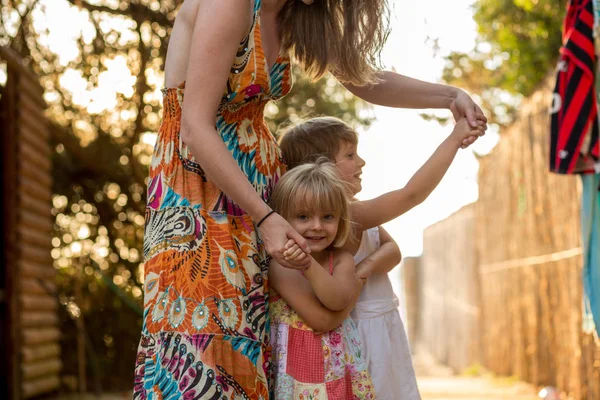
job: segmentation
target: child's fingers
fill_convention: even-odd
[[[365,267],[362,263],[359,263],[356,268],[355,275],[356,279],[366,279],[370,276],[371,272],[369,268]]]
[[[485,134],[485,129],[482,127],[476,127],[478,128],[471,129],[468,133],[471,135],[481,136]]]
[[[474,130],[465,134],[462,139],[462,143],[465,144],[469,145],[475,142],[477,139],[485,134],[484,132]]]
[[[461,143],[461,148],[464,149],[468,147],[475,142],[478,138],[478,136],[470,136],[468,137],[463,139]]]
[[[462,140],[462,144],[468,146],[474,142],[477,138],[477,136],[471,136],[467,137]]]
[[[293,243],[292,245],[288,247],[286,244],[286,248],[285,253],[287,253],[291,254],[295,251],[301,247],[296,244],[297,243]]]
[[[287,248],[283,254],[287,257],[291,256],[294,252],[300,249],[300,247],[296,244],[295,243],[289,248]]]
[[[300,235],[296,230],[292,228],[291,231],[287,232],[287,237],[294,241],[305,252],[309,254],[311,253],[310,246],[309,248],[308,243],[305,238]]]
[[[285,249],[288,249],[295,245],[296,245],[296,243],[293,239],[289,239],[285,246]]]
[[[304,252],[298,247],[292,254],[288,256],[288,259],[295,260],[299,259],[299,258]]]

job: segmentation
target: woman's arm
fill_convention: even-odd
[[[434,153],[409,181],[405,187],[382,195],[374,199],[363,201],[356,201],[351,204],[352,220],[363,230],[386,223],[399,216],[423,202],[438,185],[453,161],[456,154],[461,145],[463,139],[471,135],[477,135],[480,130],[470,128],[465,119],[461,119],[455,126],[453,131],[450,135],[437,149]]]
[[[400,263],[402,256],[399,248],[397,244],[385,229],[379,226],[380,247],[356,265],[356,275],[360,278],[367,278],[372,274],[382,274],[387,273]]]
[[[355,275],[355,269],[353,257],[347,252],[335,251],[335,267],[332,275],[317,262],[313,258],[311,265],[305,272],[305,276],[310,283],[318,300],[327,308],[333,311],[339,311],[344,309],[349,303],[354,293]]]
[[[354,292],[350,302],[342,311],[333,311],[325,307],[317,298],[308,280],[303,277],[300,272],[285,268],[272,261],[269,270],[269,283],[283,298],[290,307],[295,310],[300,317],[316,332],[327,332],[337,327],[349,316],[351,311],[354,307],[358,298],[364,282],[361,278],[354,281]]]
[[[233,0],[224,2],[205,1],[199,8],[194,27],[186,79],[185,100],[183,106],[181,126],[181,139],[188,146],[210,180],[251,216],[254,221],[258,221],[271,210],[260,197],[240,169],[216,131],[215,119],[220,101],[240,42],[247,32],[251,18],[251,3],[247,0]],[[261,232],[268,252],[286,266],[293,266],[284,260],[282,254],[288,238],[294,239],[306,252],[310,252],[305,240],[280,215],[273,215],[268,217],[261,226]],[[305,260],[295,263],[302,268],[306,267]]]
[[[481,122],[487,129],[487,120],[480,108],[464,91],[452,86],[426,82],[405,76],[389,71],[382,71],[377,74],[381,82],[374,85],[364,86],[356,86],[351,84],[343,83],[346,88],[355,95],[370,103],[389,107],[422,109],[427,108],[446,108],[451,110],[456,121],[465,116],[474,129]],[[461,148],[465,148],[474,143],[479,135],[466,137],[461,144]]]
[[[475,128],[477,124],[476,120],[488,121],[478,105],[462,90],[452,86],[426,82],[405,76],[389,71],[382,71],[377,74],[381,82],[374,85],[364,86],[356,86],[344,82],[344,86],[353,94],[370,103],[389,107],[422,109],[429,108],[446,108],[451,110],[456,120],[466,116],[470,125]]]

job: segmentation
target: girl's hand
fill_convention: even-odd
[[[311,262],[309,257],[305,257],[293,260],[286,260],[284,253],[286,250],[286,245],[291,239],[296,243],[303,252],[309,254],[310,250],[306,241],[280,214],[275,213],[264,220],[259,229],[262,237],[267,253],[273,257],[277,263],[287,268],[303,270],[309,267]]]
[[[487,124],[483,121],[481,120],[477,120],[477,125],[478,125],[476,129],[479,133],[476,135],[468,136],[467,138],[463,139],[460,148],[464,149],[468,147],[472,144],[481,136],[485,135],[485,132],[487,128]]]
[[[372,273],[372,269],[367,266],[369,265],[362,262],[360,262],[356,267],[356,275],[355,273],[356,278],[363,281],[363,285],[365,283]]]
[[[475,128],[482,127],[484,132],[479,135],[474,135],[463,139],[461,146],[461,148],[466,148],[476,141],[477,137],[483,135],[487,129],[487,119],[479,107],[471,98],[468,94],[458,88],[456,95],[450,106],[450,109],[457,123],[461,118],[466,118],[471,128]]]
[[[283,254],[285,259],[288,261],[302,261],[307,255],[293,239],[290,239],[285,246],[286,249]]]
[[[473,143],[478,137],[485,134],[485,125],[478,122],[475,128],[471,127],[466,118],[461,118],[456,124],[450,136],[456,139],[457,146],[461,148],[465,148],[465,141],[469,145]]]

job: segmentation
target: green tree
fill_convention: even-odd
[[[75,328],[70,319],[83,315],[94,353],[88,374],[108,388],[130,388],[141,321],[143,275],[142,250],[145,204],[145,182],[155,136],[160,123],[162,74],[169,36],[180,0],[3,0],[0,21],[0,45],[8,46],[18,53],[40,78],[48,106],[48,116],[54,125],[54,188],[53,209],[56,219],[52,254],[58,274],[60,300],[63,304],[65,374],[76,374],[76,357],[73,347]],[[329,76],[311,84],[299,69],[294,69],[295,86],[290,95],[268,107],[270,129],[308,115],[336,115],[355,125],[367,125],[370,121],[362,102],[351,95]],[[82,288],[83,296],[76,297],[76,288]]]
[[[521,98],[530,95],[536,88],[543,78],[551,72],[557,62],[562,41],[562,25],[566,10],[567,0],[479,0],[473,4],[474,16],[478,31],[477,43],[474,49],[467,53],[455,52],[446,57],[447,64],[443,73],[444,82],[462,87],[473,93],[481,96],[480,102],[486,114],[495,122],[501,124],[510,123],[514,118],[516,108]]]

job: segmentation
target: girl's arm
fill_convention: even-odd
[[[319,301],[327,308],[333,311],[339,311],[344,309],[349,303],[354,293],[356,277],[353,257],[350,253],[343,251],[335,251],[334,270],[332,275],[322,266],[311,257],[312,261],[311,265],[304,273],[311,285]]]
[[[359,263],[356,267],[356,273],[358,278],[367,278],[372,274],[383,274],[387,273],[400,263],[402,256],[399,247],[388,232],[381,227],[379,227],[380,247]]]
[[[271,210],[260,197],[242,172],[216,131],[215,119],[232,64],[241,41],[248,30],[251,20],[251,2],[247,0],[233,0],[224,2],[203,2],[197,13],[191,44],[191,51],[187,68],[185,99],[182,110],[181,131],[182,141],[188,146],[210,180],[251,216],[254,221],[259,221]],[[280,215],[270,215],[261,226],[261,232],[267,251],[285,266],[290,267],[306,268],[305,260],[301,260],[295,263],[288,263],[282,256],[288,238],[292,238],[308,253],[310,251],[304,238],[300,235]]]
[[[354,292],[350,302],[343,310],[337,311],[332,311],[324,306],[317,298],[308,280],[303,277],[300,272],[282,267],[272,260],[269,269],[269,283],[283,298],[290,307],[295,310],[300,317],[316,332],[327,332],[337,327],[349,316],[351,311],[354,307],[358,298],[364,282],[361,278],[354,281]]]
[[[437,186],[450,166],[464,138],[473,135],[478,135],[481,128],[471,129],[465,119],[461,119],[455,126],[453,131],[447,139],[443,141],[434,153],[409,181],[405,187],[382,195],[374,199],[363,201],[356,201],[351,204],[351,209],[353,220],[363,230],[386,223],[408,211],[424,201]]]

